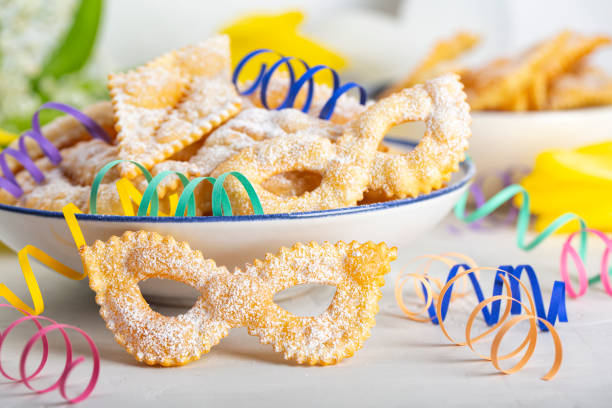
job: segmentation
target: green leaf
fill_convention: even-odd
[[[103,0],[81,0],[74,16],[73,24],[67,32],[63,40],[55,50],[50,53],[38,79],[47,76],[51,76],[57,78],[63,75],[75,72],[81,69],[87,61],[91,53],[94,46],[102,12],[102,6]]]

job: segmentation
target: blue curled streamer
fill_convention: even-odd
[[[519,265],[515,267],[508,265],[502,265],[498,269],[495,277],[492,296],[501,295],[504,287],[502,276],[506,274],[516,279],[508,279],[510,282],[511,296],[513,300],[510,313],[514,315],[521,314],[522,310],[519,281],[523,271],[527,274],[531,286],[531,290],[537,316],[548,321],[553,327],[558,317],[559,322],[568,322],[565,299],[565,283],[561,281],[554,281],[548,312],[546,314],[542,293],[537,276],[531,265]],[[482,309],[483,319],[487,325],[492,326],[499,321],[501,310],[501,300],[497,300],[491,303],[490,310],[487,306]],[[453,283],[441,300],[441,319],[445,320],[451,302]],[[482,289],[475,274],[471,271],[468,275],[479,303],[485,300]],[[450,281],[462,270],[468,271],[472,268],[466,264],[456,264],[450,269],[446,282]],[[435,306],[433,301],[427,310],[433,324],[439,324]],[[539,321],[540,331],[549,331],[543,323]],[[428,292],[422,284],[426,303],[428,300]]]
[[[333,82],[332,94],[324,105],[319,114],[320,119],[328,120],[333,114],[338,99],[350,90],[356,88],[359,92],[360,104],[365,105],[367,98],[367,93],[362,86],[354,82],[350,82],[340,85],[340,78],[338,72],[325,65],[318,65],[311,67],[301,59],[294,57],[286,57],[279,53],[269,49],[259,49],[250,52],[240,60],[233,72],[232,81],[241,95],[251,95],[260,87],[260,100],[265,109],[270,109],[267,99],[267,93],[269,82],[276,70],[282,66],[286,66],[289,74],[289,85],[287,94],[283,102],[274,109],[279,110],[287,108],[293,108],[298,94],[306,83],[308,83],[308,89],[305,101],[300,110],[306,114],[310,109],[314,93],[314,75],[323,70],[327,70],[331,73]],[[241,71],[250,60],[256,56],[265,53],[273,53],[280,56],[279,60],[272,64],[269,69],[267,63],[261,63],[260,70],[252,85],[243,91],[239,90],[238,81]],[[296,60],[302,64],[306,71],[296,81],[295,72],[291,64],[291,60]]]

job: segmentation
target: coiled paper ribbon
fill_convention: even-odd
[[[259,49],[251,52],[241,59],[233,72],[232,81],[241,95],[250,95],[260,88],[260,99],[262,104],[266,109],[270,109],[267,98],[269,83],[274,73],[282,66],[286,67],[289,77],[289,85],[286,97],[280,105],[274,108],[278,110],[293,107],[299,93],[306,83],[308,84],[306,99],[301,109],[305,114],[309,111],[314,94],[315,87],[313,78],[319,71],[329,71],[333,77],[332,94],[320,111],[319,118],[328,120],[333,114],[337,100],[344,94],[354,88],[358,89],[360,97],[360,104],[365,105],[367,98],[367,93],[361,85],[351,82],[340,85],[340,76],[334,69],[324,65],[318,65],[311,67],[303,60],[295,57],[286,57],[269,49]],[[267,63],[262,63],[257,77],[246,90],[240,92],[238,85],[240,73],[249,61],[259,55],[269,53],[277,54],[280,58],[268,68]],[[297,80],[291,61],[297,61],[304,67],[305,71]]]
[[[572,246],[573,238],[582,231],[575,232],[570,235],[565,242],[562,249],[560,270],[562,279],[564,280],[569,295],[574,298],[580,297],[586,293],[587,287],[591,284],[601,280],[602,283],[607,293],[612,297],[612,286],[610,282],[610,271],[609,267],[610,255],[612,251],[612,240],[600,231],[592,229],[586,229],[585,231],[590,233],[601,239],[606,247],[603,254],[600,265],[600,273],[590,278],[587,277],[586,269],[582,260],[578,253]],[[569,276],[568,257],[573,261],[578,273],[579,288],[576,292]]]
[[[18,259],[24,279],[33,303],[33,307],[30,307],[17,296],[4,284],[0,283],[0,296],[6,299],[9,304],[32,315],[40,315],[44,310],[44,301],[38,284],[29,261],[29,257],[34,258],[47,267],[68,278],[74,280],[81,280],[86,277],[85,273],[80,273],[56,260],[41,250],[31,245],[27,245],[18,252]],[[63,211],[66,222],[73,237],[77,250],[86,244],[86,242],[77,221],[75,214],[82,212],[73,204],[69,204],[64,207]]]
[[[142,196],[139,191],[128,179],[122,178],[117,183],[117,188],[124,214],[129,216],[134,215],[132,201],[138,205],[137,216],[144,216],[148,214],[152,216],[159,216],[159,200],[157,192],[157,185],[167,177],[173,175],[178,176],[183,186],[183,191],[177,200],[176,195],[170,196],[171,206],[171,215],[181,217],[186,215],[192,217],[196,215],[195,208],[195,188],[203,181],[210,182],[213,186],[211,201],[213,216],[232,216],[231,204],[223,185],[227,176],[233,176],[242,184],[248,195],[255,215],[263,215],[263,209],[259,198],[254,188],[246,176],[239,172],[235,171],[224,173],[216,179],[212,177],[199,177],[189,180],[184,174],[174,171],[162,171],[154,177],[144,166],[137,162],[128,160],[116,160],[110,162],[100,169],[93,180],[90,196],[90,214],[97,214],[97,197],[99,188],[106,173],[112,168],[122,162],[129,161],[138,167],[149,183]]]
[[[514,268],[505,266],[498,268],[477,267],[470,258],[461,254],[449,253],[440,255],[424,255],[415,260],[426,260],[422,273],[400,273],[395,284],[395,295],[398,305],[409,319],[422,322],[431,321],[437,324],[449,341],[456,345],[466,345],[481,358],[491,361],[495,368],[504,373],[511,374],[522,369],[534,353],[537,339],[537,322],[544,331],[550,331],[555,345],[555,357],[551,369],[541,378],[547,380],[552,379],[559,370],[562,360],[562,346],[561,341],[553,325],[557,315],[560,321],[567,321],[563,282],[555,282],[547,317],[545,313],[540,288],[532,268],[521,267],[527,272],[532,288],[533,297],[520,279],[521,266]],[[444,324],[445,318],[451,301],[457,298],[466,296],[468,292],[452,293],[452,287],[460,280],[465,281],[466,277],[471,281],[479,303],[471,312],[465,326],[465,342],[456,341],[449,333]],[[529,321],[530,327],[526,337],[519,346],[507,354],[500,356],[499,349],[503,338],[510,329],[525,319]],[[418,295],[425,304],[419,312],[413,312],[404,303],[402,292],[404,285],[409,279],[415,279],[415,289]],[[478,283],[478,276],[481,271],[495,271],[495,282],[492,296],[485,299]],[[428,275],[429,267],[434,260],[453,266],[444,285],[440,281]],[[494,337],[489,356],[475,351],[474,343],[488,336],[499,328]],[[479,313],[483,315],[485,322],[491,327],[475,337],[472,336],[472,328],[475,320]],[[514,366],[508,369],[501,368],[500,361],[516,356],[525,348],[524,354]],[[522,288],[527,298],[527,305],[520,301],[520,292]],[[504,313],[500,315],[500,301],[505,301]],[[472,265],[456,264],[458,257],[460,262],[466,260]],[[431,281],[438,287],[439,293],[434,292]],[[427,310],[429,317],[421,317]],[[508,320],[510,314],[516,315]],[[522,308],[526,313],[520,314]],[[502,294],[504,287],[506,295]],[[491,309],[486,308],[491,303]]]
[[[3,176],[0,177],[0,188],[4,189],[18,199],[23,193],[23,191],[17,182],[14,174],[7,161],[7,156],[10,156],[22,165],[25,170],[29,172],[34,180],[38,183],[44,182],[45,176],[30,157],[25,143],[27,138],[33,139],[39,146],[42,151],[52,163],[56,165],[60,163],[62,159],[59,151],[49,140],[44,137],[40,123],[39,117],[40,113],[43,109],[52,109],[60,111],[70,115],[80,122],[94,138],[101,139],[109,143],[110,139],[102,127],[92,119],[75,108],[65,104],[54,102],[49,102],[42,105],[34,114],[31,123],[33,128],[19,137],[19,149],[8,147],[2,150],[0,154],[0,166]]]
[[[609,283],[608,274],[612,274],[612,268],[608,269],[609,263],[609,254],[612,249],[609,239],[599,231],[588,229],[584,220],[576,214],[567,213],[560,216],[535,236],[531,242],[526,243],[526,236],[531,218],[530,209],[530,200],[528,192],[522,186],[514,184],[503,189],[470,214],[466,216],[466,209],[469,191],[460,198],[454,209],[456,218],[469,223],[482,219],[492,213],[506,202],[511,202],[515,196],[521,195],[521,206],[518,211],[516,224],[517,238],[517,246],[526,251],[532,250],[556,231],[569,222],[578,221],[581,229],[567,238],[563,253],[572,254],[570,250],[571,246],[571,241],[575,235],[580,235],[580,245],[576,256],[571,256],[578,269],[580,281],[586,280],[589,285],[599,282],[606,275],[604,286],[608,294],[612,295],[612,288]],[[587,241],[588,231],[602,238],[607,247],[602,258],[602,273],[587,280],[583,259],[586,259]],[[572,288],[569,274],[561,274],[570,296],[575,297],[581,296],[586,290],[581,282],[581,290],[577,294]],[[567,255],[561,255],[561,270],[567,270]]]
[[[26,315],[15,320],[0,333],[0,352],[8,336],[12,330],[24,323],[30,321],[34,323],[38,330],[26,343],[21,354],[19,366],[19,377],[14,377],[8,374],[3,366],[0,354],[0,374],[11,381],[22,383],[31,390],[40,394],[46,393],[58,389],[65,400],[70,403],[76,403],[84,400],[92,393],[98,381],[100,370],[100,354],[92,338],[84,331],[72,325],[62,324],[43,316],[35,316],[22,309],[6,304],[0,304],[1,308],[12,308]],[[87,386],[80,394],[72,398],[68,397],[66,390],[66,384],[71,371],[86,359],[81,356],[74,360],[72,344],[66,330],[74,331],[81,335],[88,344],[92,354],[93,367]],[[49,350],[47,335],[53,331],[59,331],[64,339],[65,349],[65,365],[56,382],[44,389],[35,389],[31,383],[43,370],[48,360]],[[39,340],[42,344],[42,354],[40,362],[35,371],[30,374],[26,374],[26,366],[31,349]],[[40,322],[51,323],[44,327]]]
[[[515,179],[517,181],[517,175],[527,173],[527,169],[517,169],[513,170],[507,170],[502,172],[482,175],[478,176],[470,186],[469,190],[474,201],[475,207],[481,207],[486,203],[485,192],[490,182],[495,182],[501,186],[497,190],[500,190],[513,184]],[[505,216],[497,221],[494,225],[508,225],[514,222],[518,214],[517,208],[510,203],[508,203],[508,210]],[[486,218],[482,218],[468,224],[470,228],[478,230],[485,227],[483,223]]]

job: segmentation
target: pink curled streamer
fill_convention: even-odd
[[[560,266],[560,270],[561,276],[566,285],[567,292],[573,299],[584,295],[589,285],[589,281],[584,263],[577,251],[572,247],[572,239],[582,231],[578,231],[569,235],[563,246],[561,255]],[[612,297],[612,286],[610,282],[609,271],[609,260],[612,249],[612,240],[606,236],[603,232],[593,229],[586,229],[586,231],[600,238],[606,246],[606,248],[601,259],[600,268],[600,277],[603,285],[607,293]],[[575,290],[569,277],[568,264],[568,258],[572,259],[578,274],[579,287],[578,291]]]
[[[42,394],[58,389],[65,400],[70,403],[78,403],[88,398],[93,391],[98,381],[100,369],[100,354],[92,338],[85,332],[77,327],[59,323],[46,317],[32,315],[11,305],[0,303],[0,307],[5,307],[17,310],[25,315],[11,323],[0,335],[0,354],[5,340],[12,330],[26,321],[32,321],[36,326],[38,330],[27,342],[22,351],[19,366],[20,378],[13,377],[5,372],[0,358],[0,374],[12,381],[22,383],[31,390],[37,393]],[[73,368],[86,360],[81,356],[73,360],[72,344],[65,329],[76,331],[85,339],[91,349],[93,364],[90,380],[82,393],[73,398],[68,397],[66,391],[67,380]],[[47,362],[49,349],[46,334],[56,330],[60,330],[66,346],[66,361],[62,372],[57,381],[50,386],[42,390],[36,389],[30,383],[43,369]],[[43,348],[40,364],[32,374],[26,375],[26,364],[31,348],[40,340]],[[41,320],[51,324],[43,327]]]

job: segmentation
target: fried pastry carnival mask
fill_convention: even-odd
[[[95,245],[81,247],[81,257],[102,316],[117,341],[139,361],[152,365],[177,366],[198,359],[226,336],[230,328],[246,326],[250,335],[259,336],[261,343],[270,344],[287,359],[309,364],[333,364],[353,355],[370,335],[370,330],[374,325],[385,274],[390,271],[390,262],[396,258],[396,249],[382,244],[352,242],[296,244],[291,248],[281,248],[275,256],[271,254],[231,273],[224,267],[204,258],[201,252],[190,248],[188,244],[153,232],[127,232],[121,237],[113,237],[106,242],[96,241]],[[202,295],[187,313],[177,316],[164,316],[152,310],[141,294],[138,283],[149,278],[171,279],[194,287]],[[336,293],[328,309],[318,316],[299,317],[284,310],[273,301],[274,294],[294,285],[317,283],[337,286]]]
[[[230,171],[240,171],[252,182],[266,213],[275,213],[322,210],[353,206],[366,196],[375,194],[385,200],[415,196],[441,186],[457,168],[468,147],[471,121],[465,93],[457,75],[447,74],[420,85],[404,89],[375,103],[344,127],[342,135],[334,141],[319,136],[322,132],[295,134],[264,140],[242,150],[218,166],[212,173],[213,178]],[[378,151],[382,139],[393,126],[406,122],[424,120],[426,130],[423,138],[413,151],[401,155]],[[287,172],[310,172],[320,174],[321,182],[317,187],[299,196],[282,196],[269,191],[263,186],[268,179]],[[233,180],[227,180],[225,187],[237,214],[248,214],[252,211],[245,192],[241,185]]]

